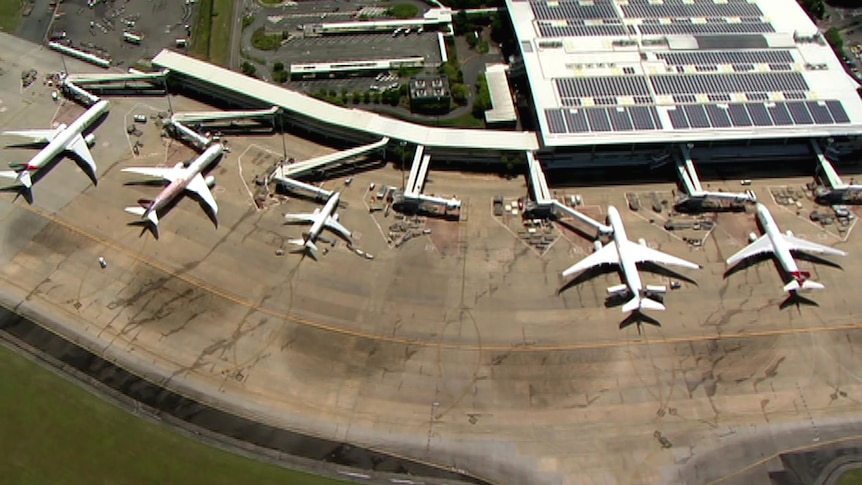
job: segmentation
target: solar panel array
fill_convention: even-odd
[[[569,133],[610,132],[643,131],[662,129],[656,108],[650,107],[637,106],[635,107],[619,107],[613,108],[597,107],[573,109],[550,109],[545,111],[546,119],[551,133],[560,134]]]
[[[710,34],[754,33],[770,33],[775,31],[771,24],[760,22],[728,23],[717,23],[704,23],[700,24],[690,23],[680,23],[657,25],[639,25],[638,28],[643,35],[687,35]]]
[[[764,73],[704,74],[670,75],[659,75],[649,76],[655,93],[661,95],[686,94],[703,94],[749,92],[808,92],[809,87],[803,75],[798,72],[790,72]]]
[[[821,101],[788,101],[769,103],[687,104],[673,106],[666,110],[672,128],[677,130],[696,129],[749,128],[847,124],[851,121],[839,100]],[[656,107],[649,106],[601,107],[554,109],[544,110],[550,134],[573,134],[661,130],[663,126]]]
[[[687,51],[656,52],[653,59],[666,63],[667,70],[652,67],[650,54],[640,54],[646,66],[621,65],[598,76],[565,77],[554,79],[559,105],[543,110],[551,134],[569,134],[696,129],[722,129],[845,124],[851,122],[840,100],[817,101],[805,77],[796,66],[798,61],[790,49],[770,48],[768,33],[776,31],[756,2],[760,0],[523,0],[529,2],[542,37],[620,37],[620,46],[638,36],[691,35],[695,42]],[[771,102],[777,92],[783,96],[782,101]]]
[[[769,103],[742,103],[677,105],[667,111],[673,129],[690,129],[791,126],[847,124],[850,120],[839,100],[828,101],[789,101]]]
[[[679,52],[659,53],[655,55],[658,59],[663,60],[672,65],[722,64],[741,64],[745,63],[764,64],[789,64],[795,62],[790,52],[785,50],[759,50],[757,51],[723,51],[701,52]]]

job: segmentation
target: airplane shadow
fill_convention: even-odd
[[[638,334],[641,335],[642,324],[646,323],[654,326],[661,327],[662,325],[660,321],[640,311],[634,311],[620,322],[619,327],[620,330],[624,329],[632,325],[636,325],[638,330]]]
[[[786,299],[783,300],[779,305],[779,309],[782,310],[786,309],[795,305],[798,309],[802,306],[820,307],[820,305],[815,301],[803,296],[798,292],[791,292]]]
[[[693,285],[698,286],[697,282],[693,279],[672,269],[660,265],[656,263],[647,261],[637,264],[639,270],[650,273],[658,274],[670,278],[682,280]]]
[[[843,268],[841,265],[830,260],[825,259],[821,256],[813,254],[801,252],[800,250],[799,252],[793,251],[793,256],[798,259],[816,264],[822,265],[842,270],[843,272]]]
[[[584,230],[566,221],[555,218],[554,222],[579,235],[585,239],[590,240],[596,241],[595,234],[589,234]]]
[[[726,270],[723,274],[723,278],[727,278],[754,265],[773,259],[773,255],[770,253],[761,253],[742,260],[738,262]]]
[[[602,275],[619,272],[618,268],[612,265],[605,265],[601,266],[590,268],[580,273],[573,278],[563,283],[561,287],[557,289],[557,295],[559,296],[562,292]]]

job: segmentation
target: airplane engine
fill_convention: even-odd
[[[619,284],[621,285],[617,285],[607,288],[607,291],[609,295],[618,295],[623,294],[628,292],[628,287],[624,284]]]
[[[187,167],[186,166],[185,162],[179,162],[173,167],[177,169],[183,168]]]
[[[206,184],[209,188],[212,188],[215,184],[216,181],[214,176],[210,175],[211,176],[208,176],[204,179]]]
[[[793,235],[792,231],[791,230],[787,230],[786,233],[787,236],[792,237]]]
[[[640,238],[638,239],[638,243],[642,246],[646,247],[647,245],[647,244],[645,240],[646,239]]]
[[[95,142],[96,139],[95,134],[91,133],[84,137],[84,140],[88,147],[90,147],[94,146]]]
[[[757,236],[754,232],[750,232],[748,236],[750,242],[753,242],[757,240]]]
[[[593,246],[594,252],[596,252],[600,250],[603,247],[601,242],[597,240],[598,241],[594,241]]]
[[[667,291],[667,287],[666,287],[662,285],[646,285],[646,289],[647,293],[656,294],[665,294]]]
[[[331,216],[334,221],[338,221],[339,215],[340,214],[335,214]]]

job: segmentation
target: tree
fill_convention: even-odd
[[[825,14],[825,5],[823,0],[798,0],[800,4],[803,8],[812,18],[817,19],[822,19]]]
[[[362,99],[362,93],[358,91],[354,91],[352,95],[352,102],[355,104],[359,104]]]
[[[826,31],[825,36],[826,39],[835,51],[837,53],[840,55],[844,55],[844,42],[839,30],[835,26]]]
[[[371,101],[371,93],[370,91],[366,91],[363,95],[363,103],[365,104],[369,104]]]
[[[465,39],[471,49],[476,47],[476,46],[479,41],[478,37],[474,31],[466,32]]]
[[[457,104],[461,106],[466,106],[469,95],[469,88],[463,84],[457,83],[450,86],[450,88],[453,99]]]
[[[274,72],[278,72],[283,71],[285,67],[283,63],[279,61],[274,63],[273,68]]]
[[[256,77],[256,67],[248,61],[244,61],[241,66],[241,69],[242,73],[248,76],[252,77]]]

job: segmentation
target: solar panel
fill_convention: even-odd
[[[545,110],[545,113],[548,124],[550,133],[556,134],[565,133],[567,132],[566,125],[563,119],[563,116],[560,110]]]
[[[689,124],[686,118],[684,111],[680,107],[675,107],[667,111],[667,112],[671,121],[672,127],[675,129],[685,129],[689,128]]]
[[[623,108],[616,108],[618,109],[609,108],[607,111],[614,131],[631,131],[633,128],[633,124],[628,112]]]
[[[849,123],[850,120],[841,102],[836,100],[827,100],[826,103],[827,107],[836,123]]]
[[[759,22],[757,23],[718,23],[696,24],[674,24],[652,25],[639,25],[638,28],[643,35],[675,35],[720,34],[745,33],[771,33],[775,31],[773,25],[766,23]]]
[[[584,5],[578,2],[572,1],[562,1],[558,2],[552,6],[546,1],[532,2],[530,3],[534,16],[538,20],[563,19],[569,20],[572,19],[596,19],[617,18],[617,14],[612,4],[608,3],[596,2],[592,5]]]
[[[539,23],[539,29],[541,36],[548,37],[576,37],[599,36],[622,36],[627,35],[627,31],[622,25],[600,25],[578,26],[555,26]]]
[[[654,107],[634,107],[629,109],[634,127],[636,130],[652,130],[658,128],[658,115]]]
[[[570,132],[580,133],[581,132],[589,132],[590,130],[586,117],[585,110],[581,109],[582,110],[564,110],[563,113],[567,123]]]
[[[688,52],[662,53],[655,54],[657,58],[665,61],[669,64],[674,65],[680,64],[685,65],[710,64],[742,64],[746,63],[757,64],[789,64],[794,62],[791,53],[785,50],[757,50],[740,52],[730,51]]]
[[[745,93],[747,100],[752,101],[765,101],[769,100],[769,96],[765,93]]]
[[[786,105],[795,124],[800,125],[810,125],[814,122],[804,102],[787,102]]]
[[[776,103],[772,106],[767,106],[767,110],[768,110],[776,126],[785,126],[792,125],[793,121],[788,110],[784,103]]]
[[[756,4],[745,2],[730,2],[722,4],[716,3],[710,0],[706,1],[692,2],[673,1],[666,0],[662,3],[652,3],[648,0],[629,0],[627,5],[622,5],[621,9],[625,17],[643,18],[710,17],[762,17],[762,12]]]
[[[834,120],[824,102],[821,106],[820,102],[814,101],[808,101],[806,104],[808,110],[811,114],[813,119],[816,124],[834,124]]]
[[[685,105],[683,108],[687,116],[689,123],[692,128],[708,128],[711,126],[703,105]]]
[[[748,113],[743,104],[739,103],[734,103],[729,105],[728,106],[728,113],[730,117],[732,125],[736,127],[752,126],[752,122]]]
[[[772,126],[773,122],[767,111],[765,106],[762,104],[755,103],[751,104],[747,104],[746,107],[751,118],[755,126]]]
[[[731,93],[757,91],[765,92],[798,91],[808,91],[809,87],[802,74],[797,72],[787,73],[773,73],[718,74],[694,74],[682,76],[676,75],[663,75],[651,76],[650,80],[656,93],[661,95]]]
[[[617,96],[650,96],[649,88],[644,76],[619,76],[617,77],[588,77],[556,79],[555,83],[561,98],[573,97],[577,98],[588,97]]]
[[[705,108],[712,126],[718,128],[725,128],[733,126],[727,112],[727,110],[716,105],[706,105]]]
[[[605,108],[593,108],[587,110],[587,115],[590,125],[591,130],[595,132],[596,131],[603,132],[612,130],[608,116]]]

